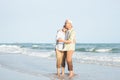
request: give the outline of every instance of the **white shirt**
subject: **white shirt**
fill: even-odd
[[[64,46],[64,42],[57,42],[57,40],[61,39],[64,40],[65,40],[65,32],[61,31],[63,30],[61,29],[57,31],[56,39],[56,49],[61,50],[63,50]]]

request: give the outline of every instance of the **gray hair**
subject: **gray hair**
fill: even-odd
[[[64,22],[67,23],[67,22],[72,24],[72,21],[68,19]]]

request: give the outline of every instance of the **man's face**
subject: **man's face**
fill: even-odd
[[[71,27],[71,23],[67,22],[64,24],[67,26],[64,26],[68,29],[72,28]]]

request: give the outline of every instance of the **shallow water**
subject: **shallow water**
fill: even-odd
[[[120,44],[76,44],[76,50],[73,56],[74,61],[79,63],[96,64],[109,66],[113,66],[120,67]],[[31,56],[46,58],[53,58],[53,59],[55,58],[55,54],[54,50],[55,44],[49,44],[43,43],[39,44],[31,43],[11,43],[13,44],[7,43],[1,43],[0,46],[0,54],[5,54],[3,53],[12,54],[21,54]]]

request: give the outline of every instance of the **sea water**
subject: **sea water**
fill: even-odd
[[[77,63],[90,64],[97,64],[101,65],[110,66],[120,67],[120,44],[118,43],[113,43],[109,44],[101,43],[96,44],[94,43],[95,44],[89,43],[90,44],[86,43],[85,44],[79,43],[77,43],[76,45],[76,49],[73,55],[73,61]],[[46,58],[53,58],[54,60],[55,56],[55,44],[53,43],[1,43],[0,46],[0,54],[20,54],[30,56]]]

